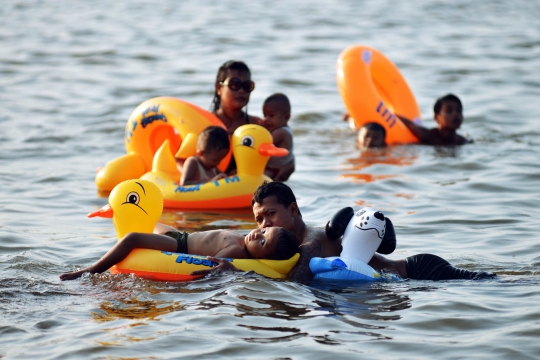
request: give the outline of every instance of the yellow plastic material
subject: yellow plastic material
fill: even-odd
[[[408,129],[396,115],[412,120],[417,123],[421,123],[421,113],[413,93],[399,70],[390,60],[377,50],[368,46],[356,45],[345,49],[340,55],[337,61],[337,82],[340,93],[349,114],[354,120],[356,127],[359,128],[369,122],[376,122],[383,126],[387,131],[386,144],[409,143],[419,142],[418,140]]]
[[[275,147],[270,132],[261,126],[252,124],[239,127],[232,136],[231,145],[237,166],[237,174],[220,180],[203,184],[184,186],[178,185],[178,175],[171,172],[174,160],[171,147],[167,141],[162,146],[156,153],[152,170],[140,177],[156,184],[163,194],[165,207],[172,208],[197,209],[225,209],[250,207],[253,193],[264,181],[272,181],[263,171],[270,156],[284,156],[288,154],[288,150]]]
[[[122,239],[128,232],[135,232],[152,233],[156,223],[161,215],[163,207],[163,197],[158,187],[152,182],[141,179],[124,181],[115,187],[109,196],[109,204],[87,216],[112,217],[118,239]],[[126,258],[110,269],[111,273],[133,274],[139,277],[153,280],[166,281],[187,281],[202,277],[189,275],[192,271],[208,269],[217,265],[208,260],[203,256],[167,252],[145,249],[134,249]],[[253,271],[268,278],[285,279],[288,273],[299,259],[299,254],[295,254],[290,260],[229,259],[233,265],[244,271]]]
[[[111,191],[116,185],[125,180],[138,178],[147,172],[151,170],[154,156],[165,140],[169,140],[173,154],[178,153],[180,158],[186,158],[195,154],[195,148],[198,134],[207,127],[212,125],[225,127],[219,119],[213,114],[185,101],[170,97],[160,97],[146,100],[134,110],[127,123],[124,137],[127,154],[109,161],[103,168],[99,169],[95,179],[96,187],[102,191]],[[230,152],[218,167],[222,170],[226,169],[230,160]]]

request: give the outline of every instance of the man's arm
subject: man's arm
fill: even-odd
[[[302,244],[299,248],[300,257],[298,262],[288,274],[288,279],[299,282],[305,282],[309,281],[313,279],[313,274],[309,267],[310,260],[314,257],[319,257],[321,254],[321,244],[318,239],[314,239],[305,244]]]
[[[404,260],[392,260],[385,257],[379,254],[375,253],[371,260],[367,264],[377,271],[384,271],[392,273],[397,274],[404,279],[408,278],[408,276],[406,268],[406,264]]]

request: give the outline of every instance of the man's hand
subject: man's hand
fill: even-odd
[[[213,262],[214,263],[218,263],[218,265],[214,267],[213,267],[209,270],[197,270],[190,273],[190,275],[207,275],[211,273],[220,273],[230,271],[236,272],[240,272],[242,270],[240,270],[233,265],[228,261],[226,259],[213,257],[211,256],[207,256],[207,259]]]

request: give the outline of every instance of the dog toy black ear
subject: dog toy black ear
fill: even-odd
[[[336,212],[328,222],[327,222],[325,230],[327,237],[332,240],[336,240],[340,238],[344,233],[351,219],[354,215],[354,211],[352,207],[345,207]]]
[[[385,218],[386,228],[385,234],[381,243],[376,251],[378,253],[386,255],[391,254],[395,249],[397,240],[395,230],[391,221],[388,217]]]

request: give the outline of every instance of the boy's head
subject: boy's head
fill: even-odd
[[[272,131],[276,129],[287,125],[287,123],[290,118],[291,107],[289,100],[285,94],[279,93],[275,93],[266,99],[263,105],[263,113],[264,117],[263,122],[263,126],[270,131]]]
[[[438,125],[440,129],[445,129],[454,130],[458,129],[461,125],[463,121],[462,106],[460,99],[456,96],[452,94],[448,94],[436,100],[434,107],[434,118]]]
[[[386,146],[385,137],[386,139],[386,131],[383,126],[377,123],[368,123],[363,126],[359,129],[357,141],[359,145],[363,148],[384,147]]]
[[[247,252],[253,257],[251,258],[277,260],[286,260],[290,258],[298,252],[298,242],[293,233],[281,227],[269,227],[265,228],[252,230],[245,238],[245,244]]]
[[[200,160],[206,168],[214,168],[218,166],[222,159],[226,156],[230,149],[230,142],[228,134],[226,130],[219,126],[209,126],[199,134],[196,153]]]

